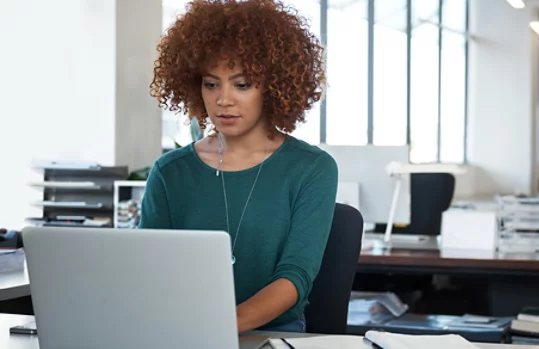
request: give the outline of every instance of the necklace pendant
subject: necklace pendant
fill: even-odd
[[[216,171],[216,176],[219,176],[219,170]]]

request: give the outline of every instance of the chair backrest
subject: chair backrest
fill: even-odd
[[[452,174],[446,173],[413,173],[411,176],[410,191],[411,189],[411,215],[410,224],[404,227],[398,226],[393,226],[393,234],[414,234],[435,236],[440,234],[442,214],[449,208],[454,195],[455,185],[455,178]],[[375,232],[384,232],[386,228],[386,224],[376,224]]]
[[[411,176],[411,224],[407,227],[411,234],[439,235],[441,230],[441,225],[442,213],[449,208],[454,195],[455,183],[455,178],[452,174],[446,173],[416,173]]]
[[[325,251],[320,270],[315,280],[309,298],[309,304],[305,310],[305,314],[307,325],[307,332],[312,333],[335,334],[346,334],[347,325],[348,309],[353,282],[361,249],[361,245],[363,230],[363,217],[357,209],[347,205],[337,203],[335,209],[331,231]]]

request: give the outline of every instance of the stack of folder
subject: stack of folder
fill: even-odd
[[[511,323],[510,328],[512,343],[517,344],[528,344],[539,345],[539,307],[525,307]]]

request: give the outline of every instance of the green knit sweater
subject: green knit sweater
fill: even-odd
[[[308,303],[307,299],[320,266],[332,223],[336,197],[338,170],[334,159],[324,151],[288,135],[286,140],[264,163],[243,219],[233,253],[237,259],[234,265],[235,291],[237,304],[244,302],[270,283],[281,278],[289,279],[295,286],[299,296],[296,305],[262,328],[277,326],[297,320]],[[156,161],[149,176],[142,204],[140,228],[216,230],[227,230],[226,217],[221,177],[216,176],[216,170],[204,163],[191,145],[168,152]],[[232,242],[245,203],[260,165],[236,172],[224,172],[229,211],[231,238]]]

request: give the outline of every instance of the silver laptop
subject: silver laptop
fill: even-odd
[[[236,317],[234,287],[229,235],[224,232],[209,231],[149,230],[92,228],[27,227],[22,231],[40,349],[91,349],[146,348],[259,349],[269,341],[267,336],[238,336]]]

